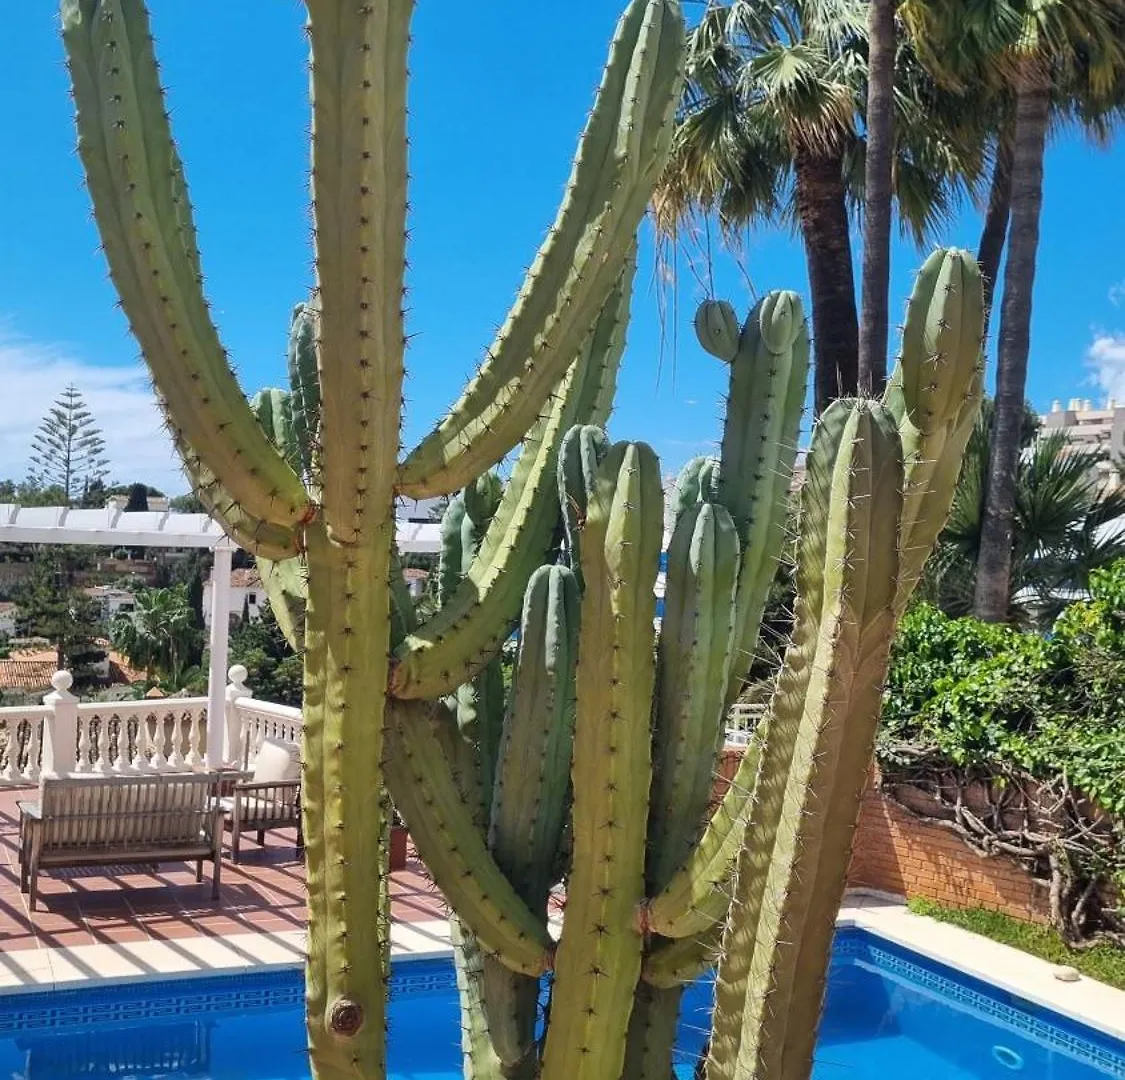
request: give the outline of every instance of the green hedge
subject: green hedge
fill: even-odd
[[[1071,786],[1097,801],[1106,810],[1125,819],[1125,560],[1091,575],[1091,599],[1071,604],[1046,636],[967,618],[951,619],[929,604],[919,604],[904,617],[894,649],[885,697],[879,753],[886,764],[902,764],[902,744],[932,749],[959,766],[975,767],[1002,776],[1014,769],[1045,780],[1065,774]]]

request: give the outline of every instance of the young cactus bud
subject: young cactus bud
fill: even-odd
[[[463,575],[462,527],[466,514],[463,495],[459,494],[450,500],[443,514],[440,525],[439,586],[439,601],[443,606],[452,597],[460,583]]]
[[[700,456],[691,459],[683,467],[676,481],[672,497],[672,513],[674,522],[678,522],[682,515],[700,503],[717,501],[720,461],[712,457]]]
[[[317,366],[316,343],[318,328],[318,312],[311,304],[300,303],[295,306],[291,317],[288,350],[288,360],[292,421],[301,475],[311,482],[316,471],[315,448],[319,436],[321,399]]]
[[[703,302],[698,309],[695,318],[695,330],[700,344],[707,352],[728,363],[733,361],[738,352],[740,339],[740,329],[734,309],[727,301],[712,301]]]
[[[580,535],[585,522],[590,494],[593,489],[598,470],[609,449],[609,442],[601,428],[591,425],[579,425],[570,429],[564,437],[560,449],[557,468],[560,505],[564,524],[568,562],[574,574],[580,593],[582,586],[580,547]]]

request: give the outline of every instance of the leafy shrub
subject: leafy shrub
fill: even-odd
[[[886,762],[902,765],[905,747],[934,750],[957,766],[976,768],[1002,776],[1014,769],[1045,780],[1065,774],[1070,784],[1116,815],[1125,815],[1125,560],[1091,574],[1091,599],[1070,605],[1047,636],[965,618],[951,619],[929,604],[919,604],[904,617],[894,649],[885,695],[880,752]]]

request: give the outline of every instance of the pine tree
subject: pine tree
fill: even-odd
[[[66,387],[44,417],[33,439],[31,461],[31,478],[40,487],[61,489],[67,504],[82,497],[90,488],[104,479],[109,471],[103,435],[77,388],[72,384]]]
[[[45,638],[55,647],[57,667],[70,670],[78,687],[97,680],[95,666],[105,658],[105,652],[97,642],[104,630],[99,604],[84,593],[75,583],[76,574],[86,557],[65,548],[53,548],[36,552],[31,575],[21,586],[16,596],[18,605],[17,632],[19,636]]]

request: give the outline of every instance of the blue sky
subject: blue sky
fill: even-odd
[[[504,315],[557,205],[622,0],[494,0],[489,4],[421,3],[415,16],[411,95],[411,265],[408,440],[415,441],[455,395]],[[105,275],[77,161],[54,2],[35,0],[5,10],[6,62],[0,66],[4,159],[0,172],[0,336],[0,476],[23,476],[31,432],[56,393],[71,379],[85,392],[107,434],[117,480],[143,479],[175,491],[185,487],[158,429],[144,372]],[[221,331],[248,391],[283,380],[287,312],[311,285],[307,180],[307,85],[302,6],[293,0],[152,0],[153,20],[173,117],[196,209],[208,289]],[[1042,409],[1054,398],[1125,396],[1125,148],[1098,151],[1063,133],[1050,149],[1028,395]],[[669,473],[717,439],[723,370],[694,343],[690,318],[705,290],[683,260],[672,283],[661,285],[650,237],[646,241],[612,434],[651,441]],[[784,233],[762,230],[750,237],[743,262],[753,288],[807,288],[801,248]],[[726,259],[714,276],[716,292],[744,310],[751,298],[745,277]],[[904,245],[895,250],[894,307],[899,310],[922,254]],[[980,219],[969,207],[945,240],[975,249]]]

